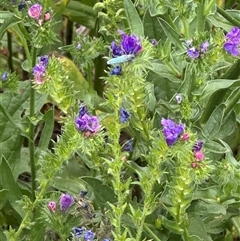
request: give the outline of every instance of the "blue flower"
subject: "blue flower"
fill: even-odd
[[[84,190],[80,192],[80,195],[82,198],[86,196],[88,192],[89,191]]]
[[[129,112],[123,108],[121,106],[120,111],[120,122],[123,123],[127,122],[130,116]]]
[[[228,52],[233,56],[238,56],[240,54],[238,46],[239,45],[233,42],[226,42],[224,45],[224,49]]]
[[[152,39],[151,42],[153,46],[156,46],[158,43],[159,42],[155,39]]]
[[[95,235],[94,233],[89,230],[87,230],[84,235],[84,241],[92,241]]]
[[[169,146],[173,145],[178,139],[180,135],[184,132],[184,124],[178,124],[174,122],[174,121],[170,119],[166,119],[162,118],[161,123],[163,126],[163,133],[165,137],[166,141],[168,145]]]
[[[133,150],[133,139],[131,139],[125,143],[124,144],[122,148],[123,151],[132,152]]]
[[[26,7],[26,4],[24,0],[21,0],[21,1],[18,6],[18,11],[20,11]]]
[[[198,50],[196,49],[198,48],[192,47],[187,49],[187,53],[190,58],[195,59],[199,58],[200,54]]]
[[[122,67],[121,66],[117,66],[115,67],[110,71],[110,75],[121,75],[122,73]]]
[[[4,72],[1,77],[2,82],[3,82],[7,81],[8,77],[8,73],[6,72]]]
[[[84,116],[86,114],[88,114],[87,107],[83,104],[81,104],[79,110],[79,116],[81,119],[83,115]]]
[[[81,238],[83,234],[84,230],[83,228],[74,227],[73,230],[72,228],[75,237],[77,238]]]
[[[49,66],[48,65],[49,57],[48,55],[43,55],[45,56],[42,56],[38,59],[40,59],[40,64],[41,64],[45,67]]]

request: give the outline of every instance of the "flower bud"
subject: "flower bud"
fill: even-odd
[[[50,20],[51,18],[51,16],[49,12],[48,12],[44,14],[44,20],[45,22]]]
[[[35,4],[31,6],[28,11],[28,15],[32,18],[36,19],[37,20],[39,19],[42,13],[42,6],[39,4]]]
[[[202,161],[204,159],[204,155],[202,151],[198,151],[194,153],[194,155],[197,161]]]
[[[50,201],[47,206],[48,206],[48,208],[51,212],[55,213],[56,209],[56,203],[54,201]]]

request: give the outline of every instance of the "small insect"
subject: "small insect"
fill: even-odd
[[[112,65],[120,64],[121,63],[127,62],[135,58],[135,55],[133,54],[127,54],[129,55],[124,55],[117,57],[111,59],[107,61],[107,64]]]

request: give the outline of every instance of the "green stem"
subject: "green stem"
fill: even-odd
[[[94,91],[93,81],[91,68],[90,64],[88,64],[87,71],[87,80],[89,84],[89,91],[92,95]]]
[[[144,224],[144,228],[148,234],[152,237],[154,241],[160,241],[162,240],[158,238],[146,224]]]
[[[221,15],[227,20],[235,26],[236,26],[240,27],[240,22],[234,18],[226,12],[221,8],[217,6],[217,12]]]
[[[238,101],[239,101],[240,97],[240,87],[236,92],[234,96],[232,97],[231,98],[229,102],[228,102],[224,112],[224,117],[225,117],[231,112]]]
[[[191,236],[188,231],[188,229],[184,228],[184,231],[182,235],[183,241],[189,241],[190,240],[190,236]]]
[[[210,2],[206,7],[204,13],[205,17],[206,16],[210,13],[210,11],[215,3],[216,3],[216,0],[214,0],[210,1]]]
[[[204,31],[205,27],[205,22],[206,18],[205,20],[204,9],[204,5],[205,7],[204,1],[200,1],[197,5],[197,30],[198,34],[200,34]]]
[[[174,30],[178,32],[179,30],[174,23],[171,17],[169,12],[168,11],[165,15],[164,13],[164,18],[167,22]]]
[[[12,46],[12,36],[10,32],[8,30],[7,33],[7,42],[9,54],[8,61],[8,66],[12,73],[13,71],[14,73],[13,61]]]
[[[32,184],[32,198],[33,202],[36,198],[35,196],[36,186],[36,174],[35,157],[35,153],[34,134],[35,125],[30,121],[29,126],[29,148],[30,164],[31,168]],[[35,89],[32,87],[30,91],[30,119],[34,117],[35,113]],[[33,47],[32,52],[32,63],[31,67],[34,67],[36,63],[36,58],[37,52],[36,48]]]

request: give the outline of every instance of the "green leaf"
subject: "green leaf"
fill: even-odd
[[[181,234],[185,231],[176,223],[178,222],[168,220],[168,219],[162,216],[163,220],[162,218],[163,221],[163,225],[170,231],[177,234]]]
[[[52,107],[51,109],[44,114],[43,120],[45,121],[44,123],[44,127],[42,131],[40,139],[36,153],[37,157],[39,155],[41,151],[43,151],[47,150],[49,143],[50,142],[54,127],[54,111]]]
[[[226,208],[222,205],[218,203],[212,203],[204,202],[200,200],[196,201],[193,201],[190,206],[187,210],[190,215],[191,212],[191,215],[197,215],[195,214],[204,215],[210,214],[225,215],[226,213]]]
[[[196,214],[189,219],[190,223],[189,228],[189,232],[191,236],[190,239],[190,241],[212,241],[212,239],[210,235],[206,232],[205,226],[200,216],[199,216],[197,212]]]
[[[181,41],[179,40],[182,38],[180,34],[173,29],[166,21],[161,18],[159,18],[159,22],[162,28],[167,36],[170,40],[180,51],[178,54],[181,54],[186,52],[186,51],[183,46]]]
[[[224,104],[221,104],[214,110],[203,128],[203,134],[208,138],[211,140],[215,139],[217,134],[219,131],[222,124],[224,112],[225,106]]]
[[[144,35],[144,31],[142,22],[136,9],[134,5],[131,0],[124,0],[124,4],[127,18],[130,30],[132,31],[130,32],[140,37],[143,37]]]
[[[5,157],[8,161],[11,166],[15,180],[19,174],[19,167],[21,164],[20,151],[22,146],[23,138],[22,134],[19,128],[14,123],[21,123],[22,119],[21,120],[21,116],[24,110],[23,105],[29,97],[30,91],[30,82],[24,81],[26,82],[21,82],[20,87],[19,94],[15,95],[8,93],[1,93],[2,102],[1,104],[6,108],[4,109],[10,118],[11,118],[12,123],[4,114],[0,109],[0,128],[2,131],[0,137],[1,155]]]
[[[117,202],[117,198],[113,190],[113,189],[106,185],[101,181],[95,178],[91,177],[81,177],[81,179],[85,181],[92,189],[94,193],[96,200],[96,201],[101,208],[102,209],[106,208],[108,202],[112,203],[113,204]]]
[[[150,1],[150,3],[149,9],[151,16],[153,16],[162,15],[166,13],[168,9],[165,5],[164,7],[164,4],[161,5],[158,0],[154,0]]]
[[[63,10],[62,14],[68,17],[71,21],[79,23],[91,29],[94,29],[97,16],[96,11],[93,10],[93,8],[81,3],[77,1],[70,1],[66,8]]]
[[[5,198],[8,200],[11,205],[15,210],[21,217],[22,219],[24,216],[24,212],[19,202],[22,198],[22,193],[21,193],[19,188],[14,179],[13,174],[12,176],[12,171],[9,164],[7,162],[5,158],[2,158],[1,167],[1,176],[3,187],[4,189],[8,190],[8,192]]]
[[[144,16],[143,22],[144,32],[144,36],[148,37],[150,39],[154,39],[158,40],[162,39],[163,35],[163,30],[159,24],[159,23],[157,19],[158,18],[154,18],[149,14],[149,10],[148,12],[147,10]]]
[[[3,232],[1,225],[0,228],[0,240],[3,241],[7,241],[7,238]]]
[[[22,19],[16,16],[17,15],[13,15],[8,18],[6,18],[0,28],[0,40],[1,40],[4,34],[7,30],[8,29],[13,26],[23,21],[22,20]],[[1,16],[1,11],[0,14]]]

